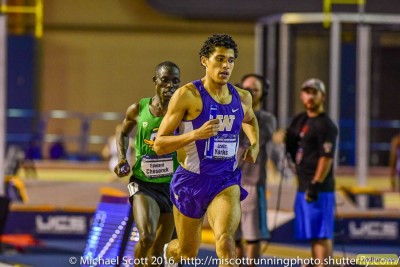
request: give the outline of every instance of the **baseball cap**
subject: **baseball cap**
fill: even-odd
[[[322,94],[326,94],[325,87],[324,83],[320,80],[315,78],[312,78],[307,80],[302,84],[301,88],[302,90],[308,88],[313,88],[313,89],[321,91]]]

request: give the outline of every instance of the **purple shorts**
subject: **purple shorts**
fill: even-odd
[[[211,176],[194,173],[187,170],[180,166],[179,166],[173,176],[170,186],[170,196],[173,203],[181,213],[190,218],[202,218],[206,212],[209,204],[214,198],[217,195],[222,191],[227,188],[234,185],[238,185],[241,191],[240,200],[241,201],[245,199],[248,193],[240,186],[241,178],[241,171],[238,169],[232,172],[227,172],[227,175]]]

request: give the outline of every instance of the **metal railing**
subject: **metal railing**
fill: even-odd
[[[6,140],[7,144],[18,144],[23,147],[29,144],[29,142],[35,139],[43,145],[47,143],[51,143],[61,139],[66,143],[74,143],[78,148],[78,153],[82,156],[89,154],[89,145],[94,144],[105,144],[109,135],[100,135],[92,133],[92,125],[95,123],[105,121],[114,121],[117,123],[121,123],[124,117],[124,113],[112,112],[105,112],[89,113],[61,110],[54,110],[41,113],[37,113],[36,111],[24,109],[7,109],[7,121],[10,126],[15,119],[23,119],[31,121],[32,129],[28,126],[22,134],[21,132],[15,133],[7,131],[6,136]],[[60,133],[50,133],[48,128],[52,120],[73,120],[79,125],[77,128],[75,133],[65,134],[65,130]],[[21,123],[16,121],[14,123]]]

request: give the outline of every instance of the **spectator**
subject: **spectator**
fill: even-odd
[[[298,178],[298,187],[295,202],[295,230],[296,238],[300,240],[308,240],[311,244],[312,257],[316,262],[315,266],[325,266],[324,261],[333,255],[333,241],[335,202],[335,183],[333,169],[333,160],[335,152],[338,128],[324,111],[324,102],[326,94],[325,87],[322,81],[315,79],[309,79],[303,83],[300,94],[300,98],[304,106],[306,111],[299,114],[293,119],[287,131],[286,138],[286,149],[294,161]]]
[[[252,106],[259,125],[259,141],[260,151],[257,160],[255,164],[248,163],[241,159],[239,165],[242,170],[241,186],[250,193],[247,198],[241,202],[242,217],[236,235],[236,250],[238,259],[246,256],[250,261],[249,266],[255,266],[256,260],[260,257],[261,249],[260,245],[262,241],[266,241],[270,236],[267,223],[267,213],[266,184],[267,177],[266,166],[268,157],[267,150],[267,145],[271,140],[276,127],[276,119],[274,115],[262,109],[261,106],[264,99],[268,95],[269,83],[263,76],[255,74],[248,74],[242,77],[241,87],[250,92],[253,99]],[[251,144],[242,130],[239,140],[240,148],[239,155]]]
[[[400,190],[400,181],[399,183],[400,177],[400,134],[397,134],[397,135],[393,137],[391,141],[390,160],[389,164],[390,168],[390,172],[391,186],[392,190],[395,191],[399,192]]]

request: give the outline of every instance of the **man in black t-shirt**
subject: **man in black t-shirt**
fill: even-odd
[[[295,203],[295,230],[296,238],[302,240],[309,240],[311,244],[312,256],[314,260],[313,266],[324,266],[324,259],[328,259],[332,254],[332,244],[334,225],[335,200],[334,189],[335,188],[333,170],[333,162],[338,132],[337,127],[324,111],[324,102],[326,93],[324,83],[317,79],[309,79],[301,86],[300,98],[306,110],[295,117],[287,130],[286,139],[286,148],[295,164],[298,180],[298,188]]]

